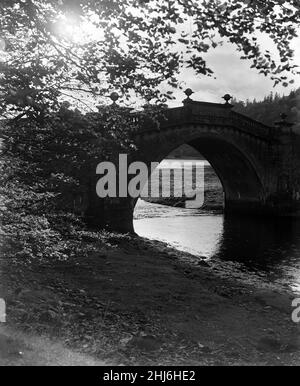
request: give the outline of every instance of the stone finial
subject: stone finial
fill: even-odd
[[[230,94],[225,94],[222,98],[225,100],[225,104],[228,105],[229,105],[229,101],[233,98]]]
[[[280,113],[280,121],[275,122],[275,124],[293,124],[289,122],[288,123],[287,117],[288,119],[288,114],[284,112]]]
[[[280,116],[281,120],[285,122],[287,120],[288,116],[286,113],[281,113]]]
[[[194,92],[190,89],[192,88],[187,88],[184,92],[187,97],[188,100],[192,99],[190,97]]]
[[[113,102],[113,105],[116,105],[116,102],[119,98],[119,96],[117,92],[113,92],[110,94],[110,98]]]
[[[184,92],[187,97],[188,98],[185,98],[182,102],[184,106],[189,105],[191,101],[192,103],[193,101],[190,97],[194,92],[189,88],[184,91]]]
[[[292,128],[294,125],[294,123],[290,122],[287,120],[288,116],[287,114],[283,112],[283,113],[280,114],[280,121],[276,121],[274,124],[276,125],[274,126],[278,128],[283,132],[288,132],[288,133],[292,132]]]

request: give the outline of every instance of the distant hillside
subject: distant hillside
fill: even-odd
[[[170,159],[178,158],[182,159],[204,159],[204,157],[196,150],[192,147],[186,144],[184,144],[173,151],[165,158]]]
[[[243,102],[241,101],[233,100],[234,110],[269,125],[273,125],[277,121],[280,119],[280,114],[285,112],[288,116],[288,120],[295,123],[295,127],[299,127],[297,128],[300,129],[300,88],[294,91],[293,91],[287,96],[281,96],[278,94],[271,94],[265,97],[263,101],[257,102],[256,100]]]

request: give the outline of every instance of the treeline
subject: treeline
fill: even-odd
[[[286,96],[281,96],[277,93],[271,93],[262,100],[264,101],[248,100],[245,102],[233,99],[234,110],[244,114],[252,118],[262,122],[269,125],[273,125],[277,121],[280,119],[280,114],[285,112],[288,116],[288,120],[295,123],[295,126],[300,129],[300,88],[290,92],[290,94]]]
[[[177,159],[175,158],[183,159],[187,158],[198,159],[204,159],[204,158],[197,150],[190,146],[186,144],[184,144],[179,147],[171,152],[166,158],[171,159]]]

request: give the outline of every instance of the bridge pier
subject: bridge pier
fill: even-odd
[[[132,198],[106,198],[102,199],[98,198],[98,202],[97,205],[90,205],[85,215],[86,222],[91,228],[98,229],[103,229],[120,232],[121,233],[134,233],[133,221],[134,204]]]

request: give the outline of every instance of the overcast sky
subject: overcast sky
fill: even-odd
[[[261,100],[272,91],[282,94],[287,94],[294,89],[300,87],[300,75],[294,77],[295,83],[287,88],[281,86],[273,87],[273,81],[261,74],[255,69],[250,69],[251,61],[240,60],[240,54],[232,44],[226,43],[222,46],[210,51],[206,56],[208,64],[214,71],[214,76],[210,78],[203,76],[196,76],[192,70],[184,70],[181,75],[181,80],[185,82],[186,87],[190,88],[196,93],[191,97],[195,100],[200,100],[212,102],[224,102],[221,98],[225,93],[229,93],[239,100],[255,99]],[[295,50],[295,64],[300,65],[300,37],[293,42],[293,47]],[[179,105],[184,98],[183,92],[176,92],[176,101],[169,103],[171,105]],[[268,41],[263,41],[263,45],[266,49],[275,50]]]

